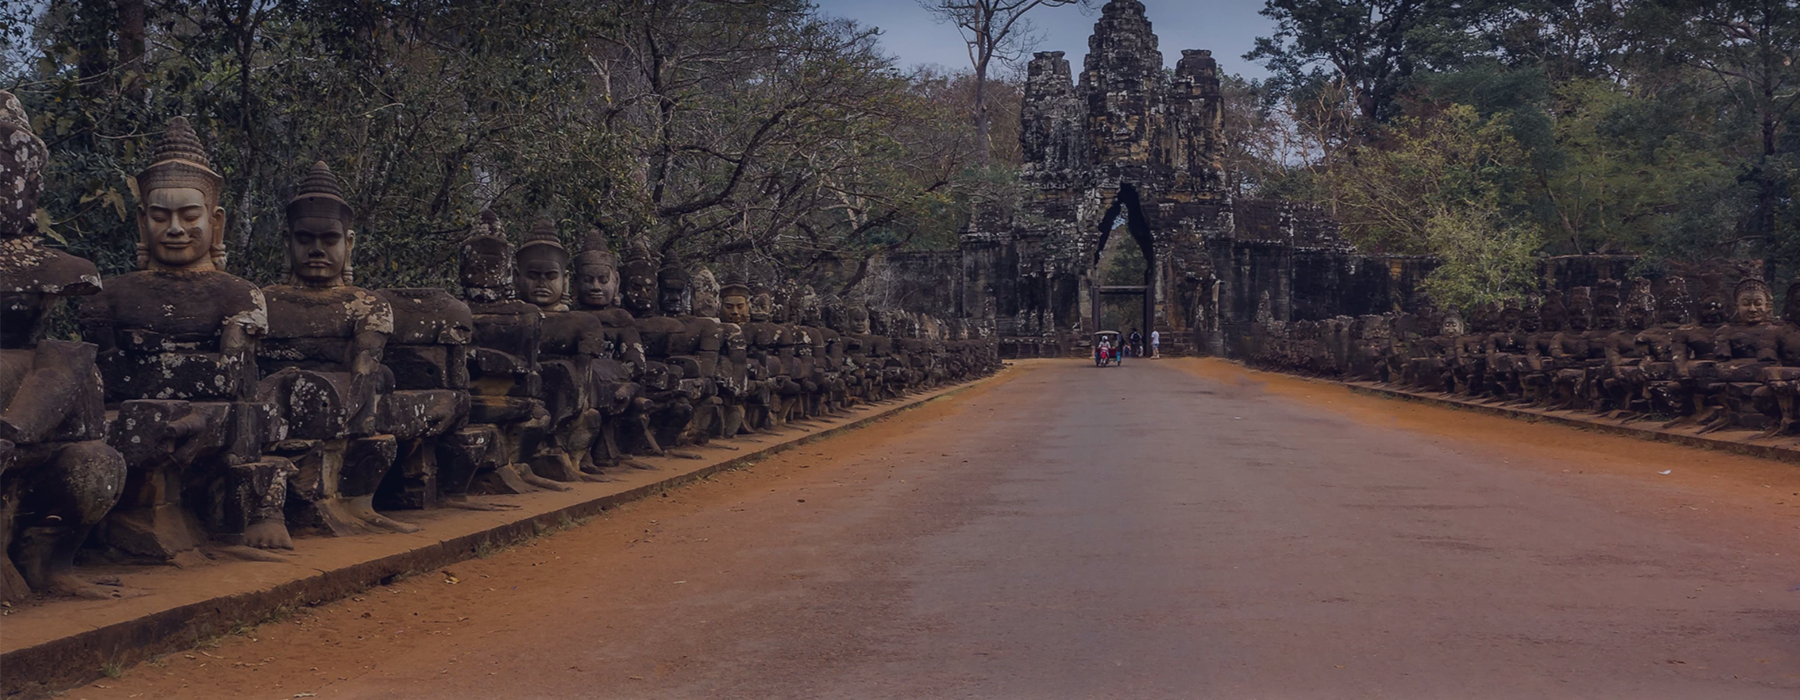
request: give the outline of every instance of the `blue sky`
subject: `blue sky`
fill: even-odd
[[[1273,23],[1257,13],[1264,5],[1263,0],[1143,0],[1166,63],[1172,66],[1183,49],[1212,49],[1224,72],[1255,78],[1267,77],[1263,68],[1240,58],[1253,47],[1254,38],[1273,34]],[[824,14],[852,19],[883,30],[881,41],[888,52],[897,56],[902,68],[931,62],[949,68],[968,68],[967,54],[953,25],[940,24],[914,0],[813,0]],[[1044,38],[1035,50],[1064,50],[1075,72],[1079,72],[1099,9],[1083,12],[1075,7],[1033,9],[1030,16]]]

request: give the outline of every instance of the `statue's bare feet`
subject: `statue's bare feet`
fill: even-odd
[[[582,472],[579,476],[581,481],[589,483],[604,483],[613,481],[614,480],[601,474]]]
[[[692,460],[701,460],[706,459],[701,455],[683,451],[678,451],[670,450],[665,453],[669,456]]]
[[[394,520],[375,511],[372,504],[373,495],[368,495],[349,499],[346,504],[351,514],[368,525],[373,527],[401,533],[414,533],[422,530],[420,526]]]
[[[518,470],[518,475],[525,483],[541,489],[555,491],[570,491],[574,487],[561,483],[537,475],[527,467],[521,466]]]
[[[624,465],[630,468],[642,470],[655,470],[655,467],[641,461],[628,459],[623,462]]]
[[[290,550],[294,548],[293,541],[284,521],[270,520],[264,520],[249,525],[244,532],[244,545],[259,549],[275,549]]]
[[[147,595],[148,591],[126,587],[120,584],[104,585],[93,583],[82,579],[71,573],[63,573],[50,576],[46,592],[51,594],[98,600],[133,598]]]

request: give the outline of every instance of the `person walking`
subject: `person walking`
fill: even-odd
[[[1132,327],[1128,342],[1132,350],[1133,356],[1143,357],[1143,336],[1136,327]]]
[[[1153,330],[1150,335],[1150,342],[1151,352],[1150,357],[1153,359],[1160,359],[1160,330]]]

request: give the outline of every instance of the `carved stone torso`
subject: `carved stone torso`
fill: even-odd
[[[258,349],[258,364],[265,375],[289,367],[316,371],[335,372],[351,371],[358,337],[365,333],[392,334],[394,326],[394,311],[387,301],[372,291],[352,286],[318,288],[284,284],[267,286],[263,291],[268,305],[269,329]]]
[[[227,325],[238,325],[251,337],[261,336],[268,328],[267,306],[262,291],[247,281],[219,271],[139,271],[108,279],[102,292],[83,301],[81,314],[84,337],[94,339],[101,347],[100,364],[110,402],[129,399],[248,400],[254,393],[256,369],[251,357],[220,357],[220,342]]]
[[[542,335],[543,313],[534,305],[516,299],[483,303],[475,302],[468,303],[475,322],[474,347],[470,354],[471,394],[489,396],[535,397],[538,393],[538,356]]]

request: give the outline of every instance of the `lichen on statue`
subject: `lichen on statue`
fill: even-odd
[[[138,271],[108,279],[103,292],[84,301],[80,314],[83,336],[97,342],[108,403],[119,403],[112,440],[134,470],[125,494],[96,537],[109,554],[166,561],[199,545],[208,535],[228,546],[290,547],[279,516],[284,463],[262,458],[261,447],[280,438],[280,425],[256,399],[256,350],[268,327],[267,305],[260,288],[224,271],[226,230],[222,177],[212,169],[204,148],[186,118],[171,119],[148,164],[137,176]],[[207,494],[208,502],[184,503],[182,493]]]
[[[128,476],[124,458],[104,441],[103,400],[94,344],[44,339],[48,316],[67,297],[97,294],[103,286],[91,262],[42,245],[35,220],[48,155],[46,145],[33,134],[22,107],[12,94],[0,90],[0,182],[12,185],[0,210],[0,553],[0,601],[19,602],[35,592],[95,597],[119,596],[119,590],[97,586],[79,578],[74,571],[74,553],[119,498]]]
[[[285,235],[290,281],[263,289],[269,306],[270,329],[258,349],[259,399],[277,407],[291,431],[282,452],[299,466],[291,481],[303,523],[339,535],[385,530],[411,533],[419,528],[379,514],[373,507],[373,496],[397,455],[399,438],[389,432],[381,413],[385,395],[393,391],[393,374],[382,362],[387,341],[394,329],[393,309],[383,296],[353,285],[351,259],[355,247],[354,214],[330,168],[323,161],[313,164],[285,209]]]

